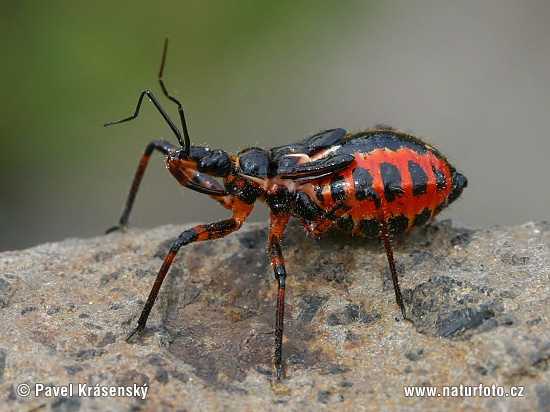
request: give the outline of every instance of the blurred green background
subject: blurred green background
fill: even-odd
[[[100,0],[91,2],[37,1],[2,2],[0,22],[2,94],[0,116],[0,250],[11,250],[71,237],[95,237],[117,222],[138,160],[148,142],[161,138],[176,140],[156,110],[146,101],[138,120],[106,129],[101,124],[132,114],[141,89],[150,88],[161,98],[156,79],[165,35],[171,37],[165,79],[168,89],[183,101],[193,143],[236,152],[250,145],[269,147],[300,140],[325,128],[341,127],[354,132],[382,122],[424,137],[449,157],[453,164],[469,178],[470,185],[459,202],[443,214],[469,226],[512,225],[535,219],[549,219],[550,131],[550,2],[533,1],[309,1],[148,1],[118,2]],[[161,155],[152,158],[131,219],[131,227],[151,227],[160,224],[215,220],[229,215],[206,196],[183,190],[165,169]],[[260,205],[251,218],[267,220],[267,210]],[[161,99],[167,110],[177,119],[175,107]]]

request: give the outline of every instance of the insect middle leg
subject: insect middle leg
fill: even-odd
[[[152,288],[138,320],[138,325],[128,335],[126,339],[128,341],[134,334],[142,331],[145,327],[149,315],[151,311],[165,277],[176,255],[181,247],[191,243],[220,238],[224,237],[240,228],[250,213],[253,207],[252,205],[248,205],[243,202],[239,202],[234,204],[234,213],[231,218],[208,224],[198,225],[181,233],[172,245],[158,273]]]
[[[282,364],[282,344],[284,320],[284,312],[285,290],[286,279],[287,275],[281,247],[281,241],[284,230],[290,218],[290,214],[276,215],[272,213],[270,217],[271,223],[268,244],[268,251],[271,262],[278,285],[276,313],[275,340],[275,349],[274,360],[276,371],[276,376],[277,380],[281,380]]]

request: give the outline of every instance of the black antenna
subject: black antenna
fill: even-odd
[[[190,138],[185,118],[184,111],[181,102],[169,94],[165,86],[162,78],[167,52],[169,38],[166,36],[165,40],[163,53],[161,65],[158,77],[159,83],[162,90],[166,98],[177,104],[178,108],[178,112],[180,116],[182,127],[184,142],[181,141],[181,136],[177,137],[180,143],[184,149],[187,156],[189,155],[190,145]]]
[[[170,95],[167,91],[162,78],[163,71],[167,53],[168,41],[168,36],[165,41],[163,54],[158,78],[160,86],[166,98],[177,104],[182,126],[183,136],[177,127],[154,96],[150,90],[143,90],[138,100],[134,114],[123,119],[104,124],[105,127],[112,125],[121,123],[135,119],[138,116],[142,101],[144,96],[147,95],[151,101],[168,124],[175,135],[182,148],[184,149],[186,156],[189,156],[190,148],[190,139],[187,127],[183,108],[181,103],[175,98]]]

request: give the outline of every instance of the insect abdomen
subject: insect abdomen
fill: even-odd
[[[458,174],[442,155],[434,149],[417,139],[419,143],[407,141],[401,147],[395,142],[400,140],[393,135],[389,145],[385,147],[377,141],[377,148],[359,141],[357,145],[347,144],[347,152],[355,145],[357,150],[354,154],[355,160],[347,169],[319,181],[316,192],[318,205],[325,210],[330,210],[339,202],[345,201],[348,209],[336,219],[336,225],[339,229],[364,237],[376,237],[380,235],[380,228],[375,201],[366,194],[373,189],[377,193],[391,234],[399,234],[409,231],[426,223],[442,210],[458,196],[467,182],[463,176]],[[464,180],[457,183],[457,176]]]

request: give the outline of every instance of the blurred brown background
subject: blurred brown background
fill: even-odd
[[[0,250],[10,250],[71,237],[95,237],[117,222],[138,160],[147,143],[160,137],[176,142],[160,115],[146,102],[137,121],[105,129],[101,124],[132,114],[141,89],[150,88],[161,98],[156,79],[165,35],[171,38],[165,77],[168,88],[184,102],[193,143],[236,152],[250,145],[269,147],[297,141],[325,128],[342,127],[354,132],[382,122],[415,133],[438,147],[471,182],[460,201],[443,214],[469,226],[512,225],[535,219],[549,219],[550,137],[550,2],[493,0],[452,2],[428,1],[230,1],[136,1],[123,3],[101,0],[92,2],[3,2],[0,8],[1,97],[0,124]],[[160,224],[215,220],[229,215],[214,202],[180,187],[165,169],[159,154],[151,160],[131,221],[131,227],[151,227]],[[259,205],[252,219],[267,219],[267,210]],[[161,99],[167,110],[177,119],[175,107]]]

